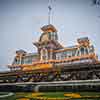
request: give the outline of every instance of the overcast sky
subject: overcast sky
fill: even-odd
[[[40,26],[41,27],[44,25],[48,24],[48,0],[0,0],[0,71],[3,71],[8,69],[3,66],[11,63],[15,55],[15,51],[19,49],[23,49],[28,52],[36,52],[36,50],[35,46],[33,46],[32,42],[36,42],[41,34]],[[57,28],[59,37],[59,42],[66,47],[71,45],[75,45],[76,43],[77,38],[81,37],[88,36],[91,41],[91,43],[95,46],[97,54],[100,56],[100,10],[100,6],[93,5],[91,1],[93,0],[52,0],[52,14],[51,23]]]

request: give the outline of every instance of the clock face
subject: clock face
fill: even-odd
[[[49,40],[48,35],[49,34],[44,34],[41,39],[41,42],[48,41]]]

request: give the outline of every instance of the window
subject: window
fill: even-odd
[[[41,51],[41,60],[47,60],[48,58],[48,53],[47,49],[43,48]]]
[[[77,56],[80,56],[80,50],[78,48],[75,55]]]
[[[21,64],[24,64],[24,57],[21,61]]]
[[[76,52],[76,48],[75,50],[72,50],[72,56],[75,56]]]
[[[20,64],[20,60],[17,60],[16,64]]]
[[[94,49],[93,44],[91,47],[90,45],[89,52],[90,53],[94,53]]]
[[[82,54],[83,56],[85,51],[84,47],[80,47],[81,56]]]
[[[88,48],[86,46],[85,50],[85,54],[88,54]]]
[[[71,57],[72,56],[72,52],[71,51],[67,51],[67,57]]]
[[[52,40],[57,40],[58,39],[57,34],[56,32],[48,32],[49,34],[49,38]]]
[[[63,52],[63,57],[66,58],[67,58],[67,51]]]
[[[56,58],[57,60],[61,60],[62,59],[61,56],[62,53],[56,53]]]

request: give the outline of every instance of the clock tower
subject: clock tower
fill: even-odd
[[[37,47],[39,55],[40,55],[40,60],[43,61],[54,59],[55,59],[54,52],[52,51],[57,50],[63,48],[62,45],[61,46],[59,42],[58,44],[58,38],[57,31],[55,27],[53,25],[49,24],[50,25],[46,25],[41,28],[41,29],[43,32],[40,37],[37,43],[36,41],[35,43],[33,44]]]

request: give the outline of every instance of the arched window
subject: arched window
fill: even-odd
[[[89,54],[88,47],[86,47],[85,50],[85,54]]]
[[[82,55],[89,54],[89,52],[88,47],[80,47],[81,56]]]
[[[76,53],[75,51],[75,56],[80,56],[80,48],[77,48]]]
[[[81,56],[82,55],[86,54],[85,53],[85,48],[84,47],[80,47]]]

